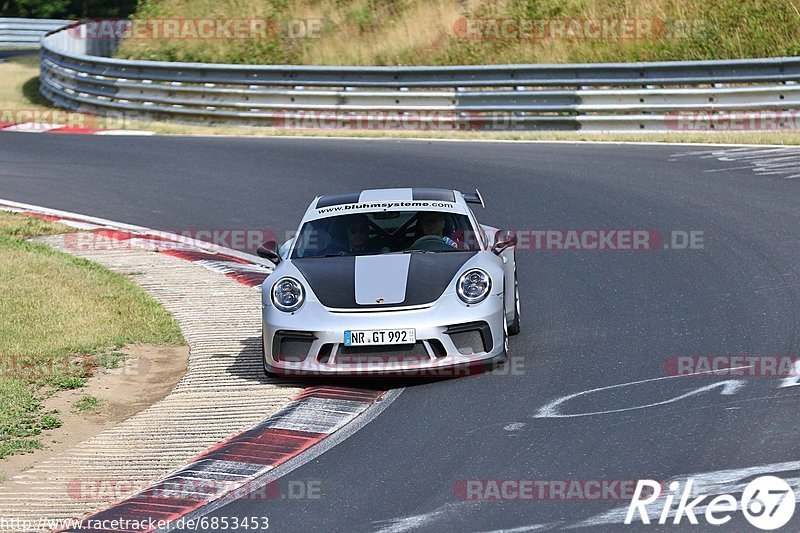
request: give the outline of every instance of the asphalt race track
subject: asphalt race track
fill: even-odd
[[[4,59],[11,57],[25,55],[32,55],[40,53],[38,50],[32,50],[28,49],[24,50],[20,49],[21,50],[0,50],[0,63]]]
[[[667,531],[688,526],[627,526],[603,513],[626,506],[618,501],[464,501],[457,490],[467,480],[665,480],[699,477],[723,489],[730,478],[748,480],[754,473],[719,473],[754,467],[793,479],[800,468],[800,428],[795,411],[800,388],[776,378],[670,377],[664,363],[671,355],[714,354],[788,355],[800,353],[800,179],[756,174],[746,162],[702,158],[697,147],[564,144],[441,143],[416,141],[155,137],[130,138],[0,134],[0,197],[167,230],[194,228],[292,230],[314,195],[388,186],[480,188],[488,207],[476,213],[483,222],[510,229],[643,229],[659,231],[668,242],[671,231],[702,232],[702,249],[636,251],[517,251],[524,330],[510,341],[512,364],[493,373],[410,386],[378,417],[353,436],[290,474],[289,479],[319,483],[321,496],[263,501],[245,498],[213,511],[216,517],[268,517],[271,531],[403,531],[417,528],[440,531],[547,531],[579,526],[579,530]],[[727,525],[727,530],[756,531],[739,516]],[[720,531],[701,519],[695,531]],[[786,530],[800,530],[800,511]],[[601,388],[553,405],[559,398]]]

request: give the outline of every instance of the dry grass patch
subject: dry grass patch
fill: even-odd
[[[127,41],[120,51],[120,57],[180,61],[203,61],[250,64],[387,65],[421,65],[598,62],[715,59],[798,55],[800,51],[800,11],[794,3],[781,0],[746,2],[736,0],[502,0],[285,0],[140,0],[135,18],[237,18],[293,20],[322,19],[322,34],[302,40],[287,34],[262,39],[193,40],[187,39]],[[529,38],[504,35],[499,39],[467,39],[456,30],[456,20],[465,19],[524,19],[536,21],[615,21],[650,20],[654,29],[633,37],[613,33],[602,38],[579,36],[551,38]]]
[[[41,445],[36,437],[45,429],[57,427],[60,423],[54,413],[42,413],[41,399],[56,390],[82,386],[98,364],[97,357],[103,362],[109,352],[126,345],[136,343],[171,345],[184,343],[175,318],[132,281],[95,264],[28,241],[24,237],[65,232],[68,228],[39,219],[0,211],[0,458],[16,452],[33,450]]]

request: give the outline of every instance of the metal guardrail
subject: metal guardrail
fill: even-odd
[[[367,67],[255,66],[123,60],[112,58],[118,42],[85,38],[80,24],[50,33],[42,39],[40,92],[52,102],[65,108],[98,114],[219,124],[246,124],[285,127],[397,127],[403,129],[555,130],[665,131],[677,128],[682,113],[707,113],[711,123],[713,114],[734,112],[747,114],[796,109],[800,103],[800,58],[572,65],[511,65],[432,67]]]
[[[47,33],[62,27],[70,22],[65,20],[41,19],[9,18],[0,18],[0,48],[38,48],[41,37]]]

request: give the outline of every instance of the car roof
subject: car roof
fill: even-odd
[[[366,212],[382,210],[426,210],[465,213],[468,208],[462,194],[458,191],[450,189],[434,188],[387,188],[385,189],[370,189],[351,193],[319,196],[312,201],[304,217],[305,220],[362,212]]]

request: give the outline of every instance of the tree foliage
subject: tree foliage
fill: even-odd
[[[0,0],[0,17],[44,18],[57,19],[104,18],[126,18],[136,9],[137,0]]]

